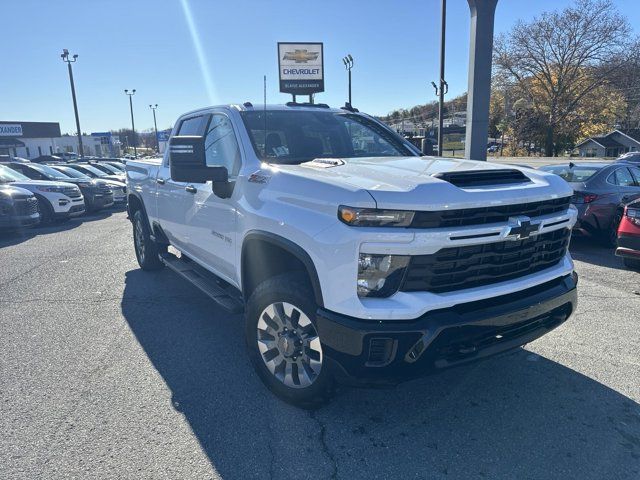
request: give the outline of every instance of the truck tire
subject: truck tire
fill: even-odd
[[[159,257],[160,250],[157,244],[150,237],[149,227],[144,214],[141,210],[138,210],[134,213],[132,221],[135,253],[139,266],[144,270],[151,271],[160,269],[164,266]]]
[[[255,369],[263,383],[275,394],[285,401],[302,408],[311,409],[317,408],[329,401],[333,393],[334,379],[323,357],[320,340],[315,324],[315,313],[317,309],[312,291],[305,276],[294,272],[273,277],[259,284],[251,295],[246,306],[246,337],[248,352]]]

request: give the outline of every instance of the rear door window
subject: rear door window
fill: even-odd
[[[640,186],[640,169],[635,167],[629,167],[629,169],[634,177],[636,186]]]
[[[635,185],[635,181],[629,170],[626,168],[619,168],[609,177],[609,181],[615,185],[627,187]]]

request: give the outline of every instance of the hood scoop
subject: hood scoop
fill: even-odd
[[[431,176],[447,182],[459,188],[466,188],[484,186],[497,186],[511,184],[527,183],[531,181],[523,172],[513,169],[493,169],[489,170],[472,170],[456,172],[440,172]]]

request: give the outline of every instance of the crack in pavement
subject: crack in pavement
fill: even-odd
[[[309,417],[313,420],[319,425],[320,429],[319,435],[319,439],[322,451],[329,460],[332,467],[332,472],[329,478],[333,480],[338,479],[338,464],[336,459],[329,449],[326,440],[326,424],[316,416],[316,411],[309,411]]]

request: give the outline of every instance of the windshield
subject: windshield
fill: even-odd
[[[269,163],[284,164],[297,164],[319,158],[391,157],[400,156],[414,156],[415,154],[398,136],[376,122],[364,116],[351,113],[341,113],[326,111],[267,111],[265,120],[265,113],[260,111],[243,111],[241,115],[251,139],[256,155]]]
[[[77,169],[83,172],[86,172],[88,176],[104,177],[108,175],[104,172],[90,165],[75,165],[69,168],[72,168]]]
[[[15,171],[12,169],[3,165],[0,165],[0,183],[6,183],[18,181],[30,181],[31,179],[20,173]]]
[[[104,163],[100,163],[102,164],[99,164],[102,170],[106,170],[110,173],[118,175],[122,175],[122,171],[113,166],[109,164]]]
[[[60,166],[56,166],[54,169],[62,172],[66,175],[73,178],[84,179],[90,179],[91,177],[80,172],[79,171],[69,167]]]
[[[568,182],[584,182],[600,170],[600,167],[578,166],[571,167],[567,165],[559,165],[557,166],[550,166],[542,167],[541,169],[548,172],[556,174]]]
[[[49,166],[45,165],[36,165],[32,164],[30,167],[42,173],[48,177],[52,180],[61,180],[59,181],[69,180],[69,176],[62,173]]]

